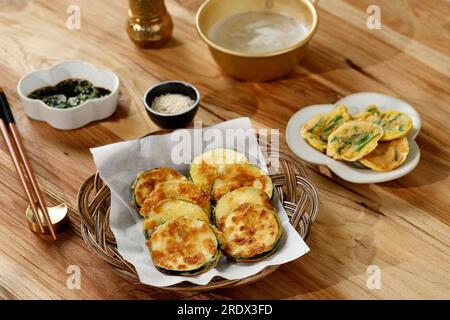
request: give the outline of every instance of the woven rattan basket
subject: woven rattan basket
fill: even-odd
[[[117,250],[116,242],[109,226],[110,198],[110,190],[103,182],[97,173],[85,181],[78,192],[78,203],[81,225],[81,234],[88,247],[97,255],[113,266],[120,275],[134,282],[142,288],[155,288],[140,283],[136,271],[132,265],[123,259]],[[275,156],[279,157],[279,171],[270,175],[275,188],[280,196],[281,201],[289,217],[291,223],[303,239],[306,239],[318,213],[319,203],[318,194],[315,187],[307,178],[305,168],[296,157],[287,152],[281,151],[273,154],[265,152],[266,159],[271,159]],[[263,278],[275,271],[280,266],[269,266],[253,276],[237,280],[229,280],[215,277],[208,285],[200,286],[186,281],[172,286],[159,288],[164,290],[181,291],[203,291],[227,287],[234,287],[250,283]]]

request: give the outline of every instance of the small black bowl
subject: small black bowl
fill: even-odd
[[[196,87],[188,83],[177,81],[169,81],[160,83],[150,88],[146,93],[144,97],[144,103],[147,113],[153,122],[161,128],[170,129],[184,128],[191,123],[197,113],[200,100],[200,94]],[[157,97],[164,94],[181,94],[189,97],[195,101],[192,107],[185,111],[175,114],[168,114],[157,112],[151,108],[153,100]]]

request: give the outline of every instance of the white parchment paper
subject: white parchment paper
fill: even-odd
[[[138,212],[131,204],[132,199],[130,185],[138,173],[142,171],[163,166],[171,167],[187,175],[189,163],[193,156],[213,147],[227,147],[236,149],[249,157],[250,161],[267,170],[265,162],[261,155],[257,140],[249,118],[238,118],[211,127],[200,129],[187,129],[179,130],[167,135],[151,136],[137,140],[122,142],[91,149],[95,163],[101,177],[111,190],[111,202],[110,227],[117,241],[118,250],[122,257],[135,267],[141,282],[153,286],[169,286],[183,281],[187,281],[200,285],[208,284],[215,276],[233,280],[244,278],[257,273],[267,266],[283,264],[298,258],[308,252],[309,248],[288,221],[287,215],[280,202],[277,194],[274,195],[274,202],[281,219],[284,233],[280,243],[280,247],[274,255],[262,261],[248,264],[242,263],[231,263],[223,256],[216,268],[197,276],[190,277],[166,275],[158,271],[152,263],[148,249],[145,245],[146,240],[142,232],[142,219]],[[182,157],[185,163],[180,163]],[[222,139],[225,135],[228,139]]]

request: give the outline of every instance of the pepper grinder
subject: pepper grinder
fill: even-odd
[[[129,8],[127,24],[127,31],[130,38],[137,46],[144,48],[157,48],[162,46],[167,43],[171,36],[173,28],[172,19],[167,11],[163,0],[129,0]]]

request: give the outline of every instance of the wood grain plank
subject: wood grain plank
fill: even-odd
[[[1,85],[6,91],[38,179],[50,203],[68,202],[73,224],[56,243],[28,231],[23,214],[27,205],[4,144],[0,141],[0,299],[253,299],[262,298],[285,299],[450,299],[449,255],[450,237],[449,197],[450,183],[449,102],[450,98],[450,7],[449,1],[389,0],[345,0],[319,1],[320,26],[303,61],[294,72],[282,80],[268,83],[243,83],[223,76],[195,31],[195,13],[202,0],[167,0],[166,4],[175,22],[174,38],[161,50],[141,50],[130,42],[124,29],[127,12],[127,1],[76,1],[81,8],[82,24],[81,30],[70,30],[65,27],[67,7],[72,0],[0,1],[0,57]],[[320,213],[308,240],[311,250],[306,256],[284,266],[264,280],[236,289],[224,289],[206,293],[170,293],[159,290],[144,290],[123,279],[107,264],[88,250],[76,230],[76,196],[79,186],[96,170],[88,148],[129,139],[134,139],[158,129],[147,117],[142,101],[145,91],[156,82],[177,79],[193,82],[202,92],[202,103],[197,119],[208,125],[241,116],[250,116],[254,127],[278,129],[283,137],[287,121],[299,109],[314,104],[332,103],[348,94],[361,91],[375,91],[403,98],[414,106],[422,118],[423,126],[417,141],[423,154],[419,165],[411,174],[392,182],[374,185],[356,185],[322,174],[319,168],[308,164],[308,173],[320,192]],[[121,80],[120,106],[112,118],[73,131],[59,131],[43,123],[31,120],[24,113],[16,92],[17,83],[24,74],[69,59],[87,60],[100,67],[113,70]],[[367,8],[371,4],[380,5],[382,15],[382,30],[370,30],[366,28]],[[378,265],[383,273],[381,290],[369,290],[366,285],[368,265]],[[81,268],[81,290],[69,290],[66,285],[68,266],[76,264]]]

